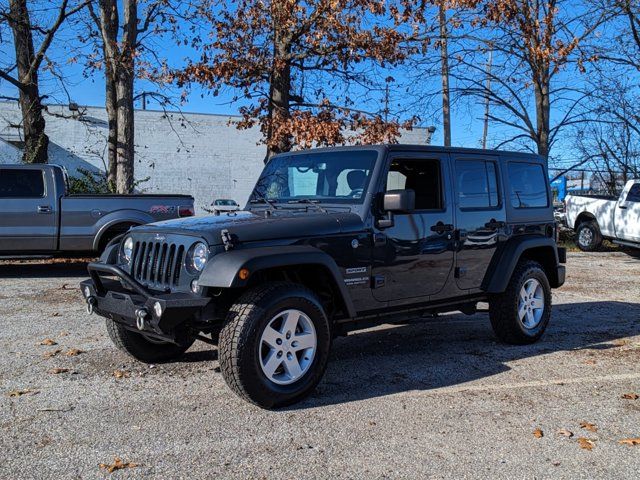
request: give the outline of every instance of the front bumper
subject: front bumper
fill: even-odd
[[[176,341],[175,329],[179,326],[191,320],[206,308],[212,299],[181,292],[161,293],[150,291],[117,266],[103,263],[89,263],[88,270],[91,278],[81,282],[80,287],[88,306],[88,310],[115,321],[129,328],[163,340]],[[105,276],[117,278],[105,278]]]

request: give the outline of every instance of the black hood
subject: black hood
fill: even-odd
[[[135,227],[134,232],[174,234],[182,234],[201,237],[206,239],[210,245],[222,244],[221,231],[226,229],[239,242],[245,242],[330,235],[334,234],[361,231],[364,225],[358,214],[346,212],[310,212],[301,210],[277,210],[267,217],[264,210],[252,212],[240,211],[233,214],[225,214],[218,216],[202,216],[163,221]]]

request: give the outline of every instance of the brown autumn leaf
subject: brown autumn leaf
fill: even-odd
[[[113,376],[118,379],[123,378],[129,378],[131,374],[129,371],[115,369],[113,373]]]
[[[139,464],[131,462],[124,462],[118,457],[114,457],[114,463],[110,464],[100,463],[99,467],[104,469],[108,471],[109,473],[113,473],[114,471],[123,469],[127,468],[131,468],[139,466]]]
[[[57,317],[61,315],[59,312],[55,312],[51,315],[54,317]]]
[[[630,438],[619,440],[619,444],[623,445],[625,444],[631,446],[640,445],[640,437],[638,438]]]
[[[597,432],[598,430],[597,426],[594,424],[587,422],[584,421],[580,423],[580,428],[593,432]]]
[[[49,370],[49,373],[54,374],[58,374],[70,372],[68,368],[53,368]]]
[[[580,448],[591,451],[595,445],[595,441],[583,437],[579,437],[577,440]]]
[[[34,395],[39,393],[39,391],[34,389],[19,389],[11,391],[7,394],[10,397],[18,397],[29,394]]]
[[[557,431],[557,434],[563,436],[570,438],[574,436],[573,432],[572,432],[564,428]]]
[[[596,361],[594,360],[588,360],[584,361],[584,364],[589,365],[595,365],[596,363]]]
[[[75,348],[73,348],[68,350],[63,354],[70,357],[79,355],[86,352],[83,351],[83,350]]]
[[[632,392],[630,393],[626,393],[621,396],[622,399],[635,400],[637,400],[640,396],[637,394]]]
[[[54,357],[63,351],[61,349],[57,349],[45,353],[42,355],[46,358],[50,358]]]
[[[40,345],[46,346],[50,346],[57,345],[57,341],[56,343],[53,339],[47,338],[40,342]]]
[[[536,428],[533,432],[534,437],[538,438],[542,438],[544,435],[543,431],[539,428]]]

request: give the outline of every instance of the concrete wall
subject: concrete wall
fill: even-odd
[[[135,174],[136,180],[149,179],[138,186],[139,190],[148,193],[181,193],[193,195],[196,200],[196,208],[199,213],[216,198],[231,198],[244,205],[263,166],[265,146],[259,144],[261,136],[258,128],[238,130],[230,123],[239,117],[204,114],[185,114],[137,109],[135,131],[136,155]],[[104,171],[106,163],[107,120],[105,109],[95,107],[80,107],[80,112],[71,112],[67,106],[49,106],[46,116],[46,129],[50,139],[49,162],[65,166],[73,176],[79,167],[93,171]],[[20,113],[16,102],[0,102],[0,140],[20,140]],[[426,144],[428,135],[426,129],[416,129],[403,135],[402,143]],[[0,164],[7,157],[7,163],[19,161],[19,156],[0,155]]]

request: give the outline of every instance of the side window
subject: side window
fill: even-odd
[[[626,198],[626,201],[631,202],[640,202],[640,183],[633,184]]]
[[[442,210],[444,203],[442,192],[442,180],[440,164],[439,160],[427,159],[395,159],[392,163],[387,177],[386,190],[411,189],[415,191],[415,196],[416,200],[415,207],[416,210]]]
[[[459,208],[464,209],[480,209],[497,208],[500,204],[500,199],[498,190],[497,171],[495,162],[482,160],[457,160],[456,165],[457,187]]]
[[[11,169],[0,169],[0,197],[5,198],[36,198],[43,197],[45,193],[44,179],[42,170],[36,169],[31,170],[25,169],[15,170]]]
[[[543,166],[539,164],[520,162],[509,162],[508,169],[510,188],[510,197],[511,205],[515,208],[533,208],[548,207],[547,186],[548,181],[545,177]]]

